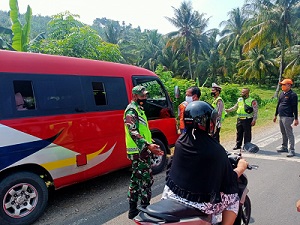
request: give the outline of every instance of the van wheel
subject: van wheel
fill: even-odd
[[[0,225],[7,225],[11,224],[18,225],[26,225],[31,224],[41,216],[45,209],[48,201],[48,190],[44,181],[37,175],[33,173],[29,172],[19,172],[11,175],[3,179],[0,183],[0,198],[1,202],[0,213]]]
[[[162,156],[154,155],[153,153],[151,161],[152,168],[152,172],[153,174],[157,174],[163,171],[165,167],[166,163],[166,155],[167,153],[166,148],[163,142],[160,140],[156,138],[153,138],[155,144],[159,145],[161,149],[164,153],[164,155]]]

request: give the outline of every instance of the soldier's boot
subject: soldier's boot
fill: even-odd
[[[129,201],[129,208],[128,217],[129,219],[133,219],[134,217],[138,215],[139,212],[137,208],[137,203],[135,202]]]
[[[150,206],[150,203],[148,202],[141,202],[141,205],[140,206],[145,209],[149,204]]]

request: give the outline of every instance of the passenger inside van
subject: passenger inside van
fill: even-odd
[[[19,92],[15,94],[16,108],[18,111],[25,110],[27,110],[26,106],[25,108],[25,103],[23,98],[20,92]]]
[[[171,118],[170,109],[168,108],[164,108],[160,110],[160,114],[159,117],[162,118]]]

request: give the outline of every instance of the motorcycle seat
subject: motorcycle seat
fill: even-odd
[[[151,216],[161,219],[162,219],[167,222],[176,222],[181,221],[179,220],[183,218],[196,217],[202,217],[200,218],[206,221],[210,221],[211,217],[211,216],[208,215],[193,207],[187,205],[183,203],[170,199],[165,199],[148,206],[144,209],[140,208],[140,210],[146,213]]]

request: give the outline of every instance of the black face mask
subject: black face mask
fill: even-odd
[[[146,101],[146,99],[137,99],[137,104],[142,106],[145,105]]]
[[[211,92],[211,96],[214,97],[216,96],[216,93],[215,92]]]

